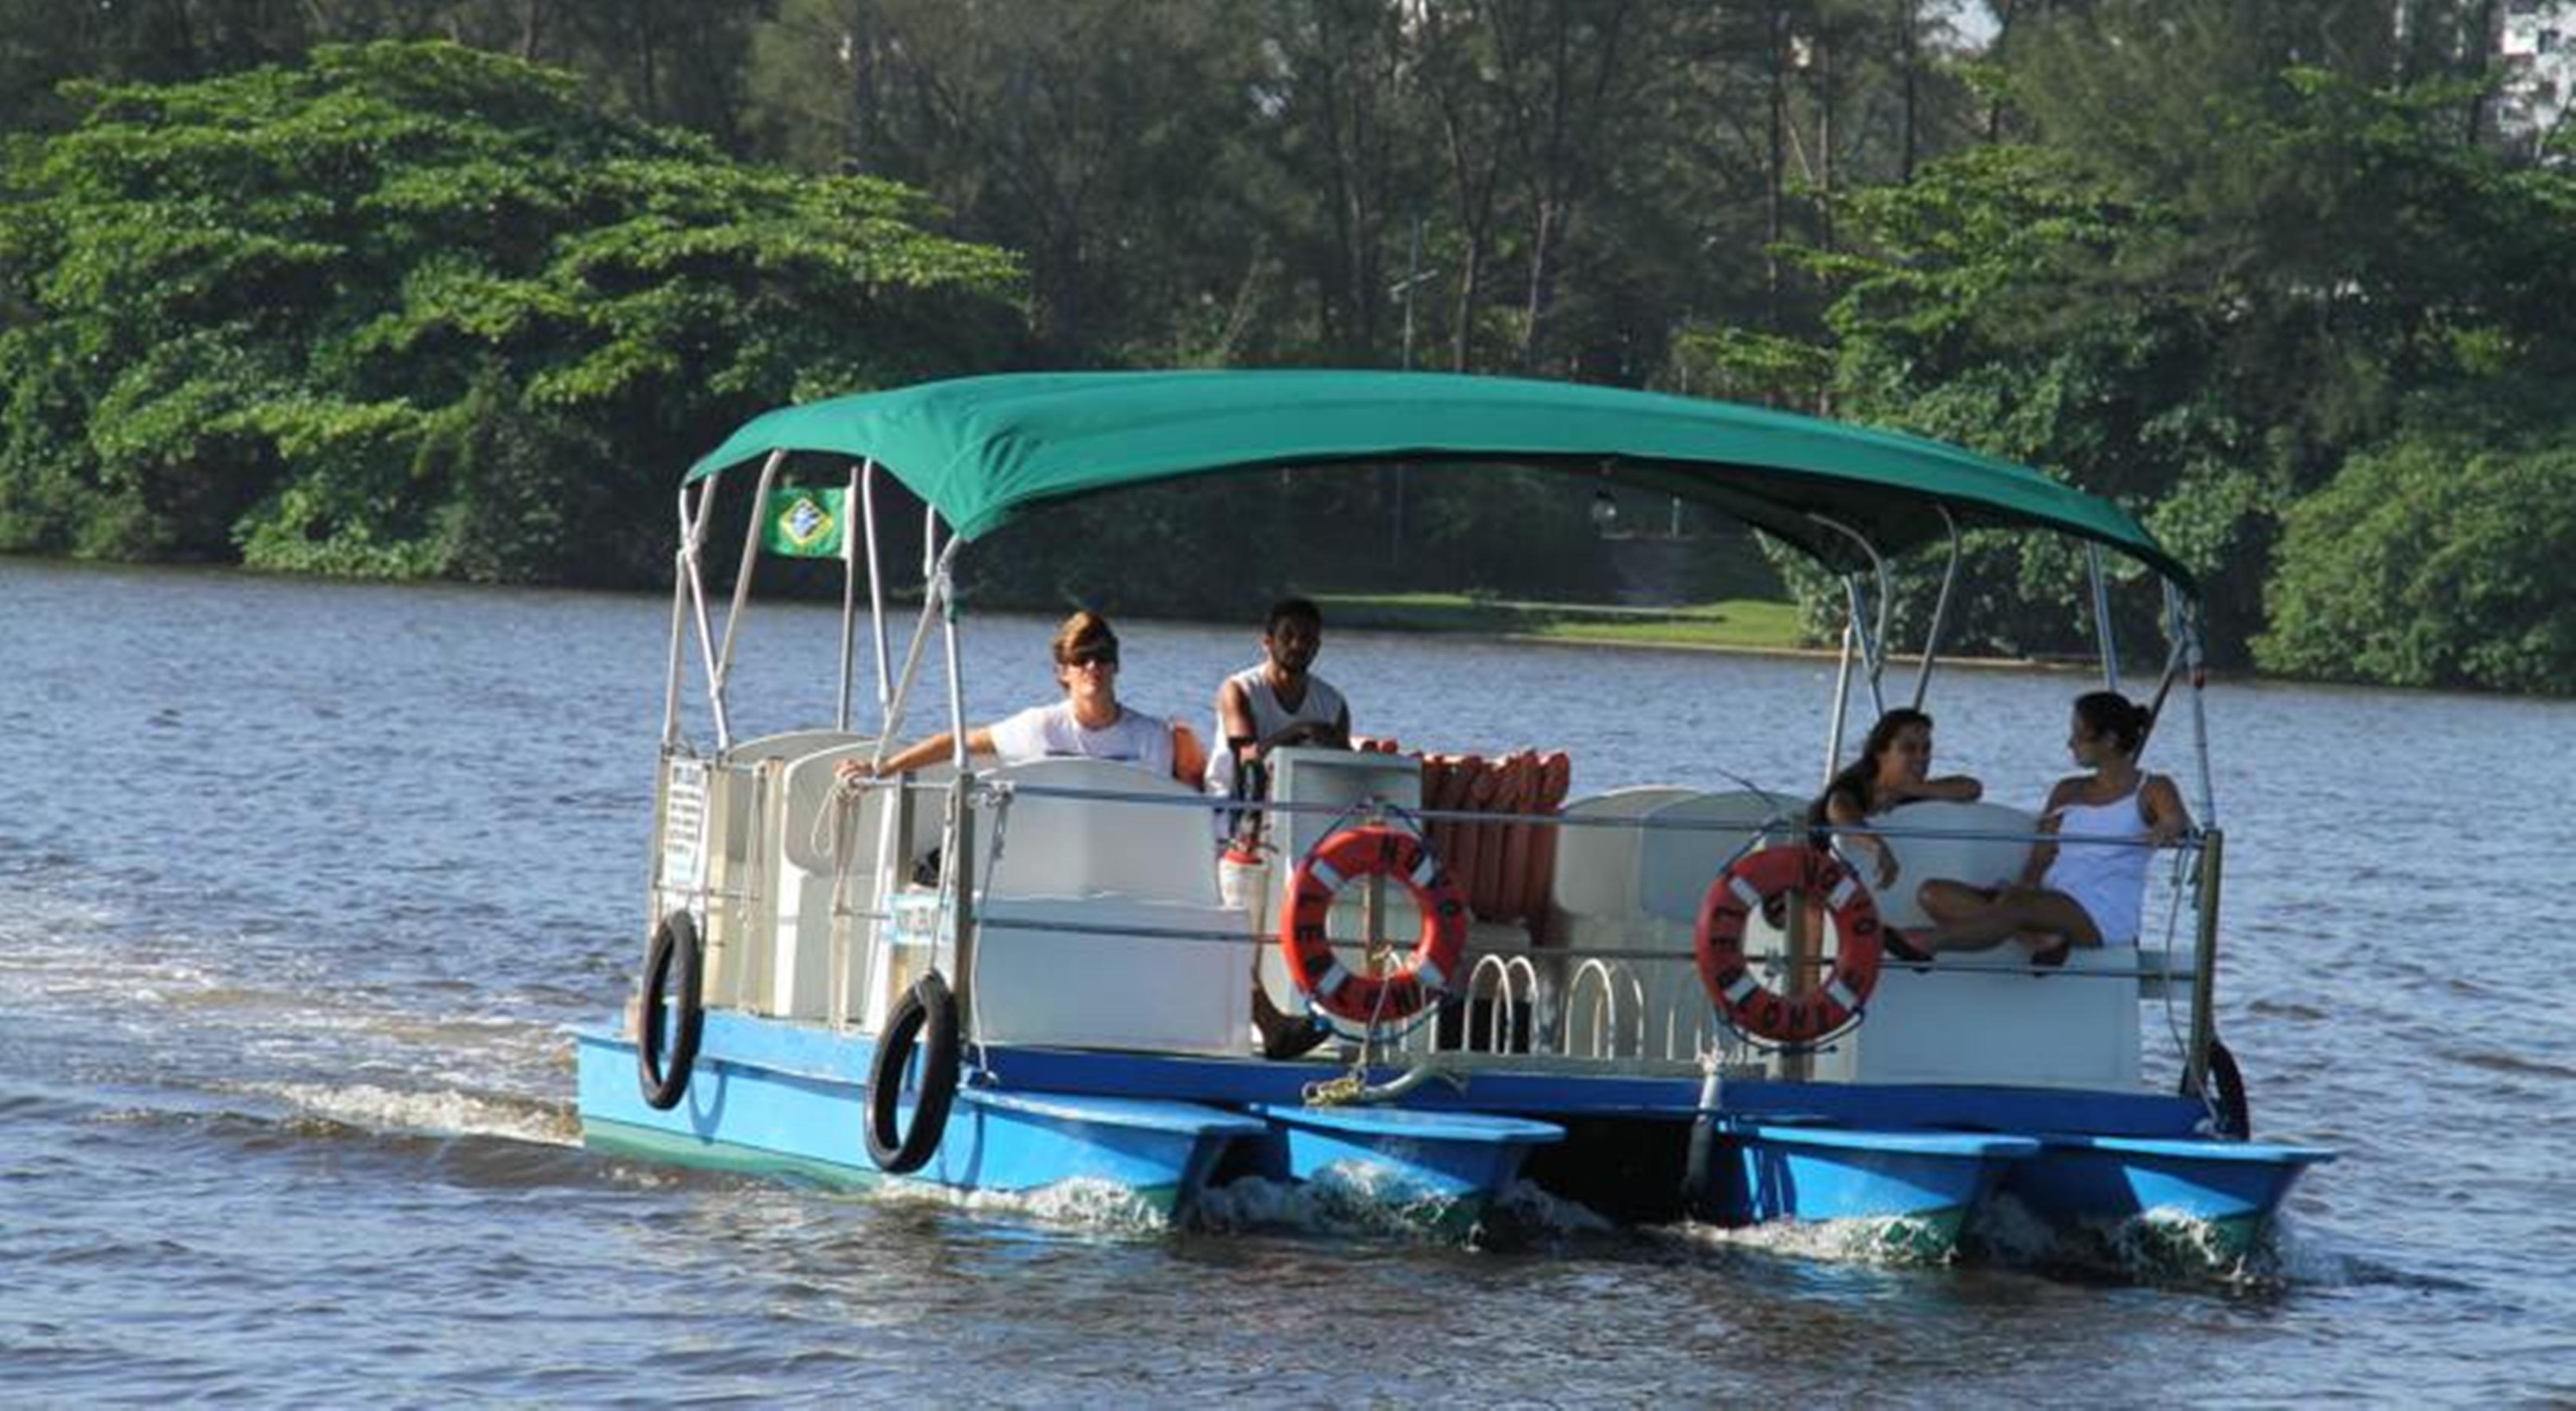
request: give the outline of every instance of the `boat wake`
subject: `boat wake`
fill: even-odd
[[[270,1097],[286,1105],[291,1112],[379,1132],[488,1137],[548,1146],[579,1147],[579,1120],[565,1103],[517,1096],[449,1090],[410,1091],[371,1084],[334,1085],[282,1082],[244,1085],[241,1091]]]
[[[921,1183],[902,1183],[881,1188],[899,1192],[902,1197],[942,1201],[977,1214],[997,1214],[1105,1234],[1153,1234],[1168,1230],[1170,1223],[1162,1210],[1130,1188],[1110,1181],[1072,1180],[1029,1193],[960,1192]]]
[[[2178,1288],[2205,1287],[2236,1293],[2274,1293],[2289,1286],[2339,1282],[2296,1254],[2298,1246],[2283,1217],[2276,1217],[2252,1246],[2224,1225],[2172,1211],[2151,1211],[2105,1226],[2058,1228],[2036,1217],[2009,1194],[1983,1202],[1961,1236],[1961,1258],[1988,1266],[2029,1270],[2059,1277]]]
[[[1287,1232],[1439,1244],[1522,1247],[1566,1236],[1610,1232],[1614,1224],[1582,1205],[1555,1197],[1529,1181],[1517,1181],[1503,1190],[1481,1213],[1463,1209],[1452,1199],[1428,1195],[1380,1168],[1335,1167],[1326,1180],[1298,1184],[1248,1176],[1204,1192],[1188,1222],[1191,1228],[1212,1233]]]
[[[1686,1223],[1665,1232],[1694,1248],[1742,1250],[1815,1262],[1897,1268],[1938,1266],[1952,1261],[1951,1242],[1919,1221],[1901,1217],[1806,1221],[1784,1220],[1734,1227]]]

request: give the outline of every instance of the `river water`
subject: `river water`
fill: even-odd
[[[1894,1266],[1790,1232],[1600,1231],[1572,1211],[1543,1212],[1525,1236],[1472,1248],[1265,1220],[1244,1231],[1157,1231],[1109,1209],[825,1193],[595,1157],[577,1147],[567,1029],[613,1013],[639,960],[650,784],[669,608],[647,597],[370,586],[0,561],[0,887],[0,1401],[23,1404],[204,1398],[402,1405],[749,1401],[1641,1403],[1787,1395],[1830,1402],[2270,1402],[2321,1395],[2444,1403],[2576,1398],[2576,979],[2570,826],[2576,705],[2421,694],[2226,684],[2209,694],[2219,819],[2231,837],[2220,1025],[2247,1071],[2258,1135],[2340,1148],[2302,1184],[2272,1246],[2234,1275],[2099,1277],[2054,1268]],[[1352,696],[1359,728],[1432,749],[1568,748],[1578,793],[1641,782],[1811,784],[1821,763],[1829,664],[1677,653],[1495,645],[1335,633],[1319,666]],[[1995,799],[2033,804],[2060,771],[2069,675],[1947,670],[1933,682],[1941,767],[1980,774]],[[782,607],[745,629],[746,735],[828,716],[831,617]],[[1130,622],[1122,691],[1132,704],[1201,719],[1215,680],[1254,655],[1256,631]],[[1050,693],[1039,619],[970,621],[965,668],[979,717]]]

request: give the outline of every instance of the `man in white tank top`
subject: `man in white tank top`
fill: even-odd
[[[1257,763],[1269,749],[1291,744],[1349,745],[1349,716],[1345,700],[1335,688],[1310,672],[1323,638],[1321,610],[1309,599],[1288,597],[1272,605],[1265,619],[1262,663],[1225,678],[1217,693],[1216,710],[1220,747],[1210,751],[1205,785],[1210,793],[1230,797],[1263,797],[1267,791]],[[1261,986],[1257,953],[1253,979],[1253,1019],[1263,1053],[1273,1058],[1296,1058],[1332,1036],[1330,1028],[1319,1021],[1281,1012]],[[1246,810],[1237,815],[1218,814],[1219,830],[1229,835],[1228,866],[1251,867],[1247,886],[1256,891],[1268,886],[1268,869],[1261,859],[1260,814]]]
[[[1310,670],[1323,642],[1321,609],[1305,598],[1288,598],[1271,606],[1262,638],[1265,661],[1224,679],[1216,698],[1217,726],[1225,748],[1211,752],[1210,790],[1229,793],[1236,768],[1271,748],[1287,744],[1349,744],[1350,716],[1341,693]]]

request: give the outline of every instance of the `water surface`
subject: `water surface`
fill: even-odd
[[[0,625],[0,884],[0,1389],[22,1403],[203,1397],[406,1404],[923,1398],[1037,1406],[1080,1399],[1620,1403],[1778,1395],[1834,1401],[2273,1401],[2322,1394],[2445,1402],[2576,1397],[2576,1038],[2572,1038],[2569,704],[2240,684],[2210,693],[2217,817],[2231,837],[2220,1023],[2250,1076],[2258,1134],[2342,1149],[2300,1187],[2274,1249],[2241,1279],[2111,1280],[2029,1268],[1894,1268],[1789,1234],[1594,1230],[1576,1212],[1533,1210],[1515,1238],[1467,1249],[1263,1218],[1243,1230],[1163,1232],[1100,1200],[1011,1204],[823,1193],[595,1157],[576,1146],[567,1029],[613,1012],[636,966],[668,603],[653,598],[361,585],[0,562],[11,613]],[[1821,767],[1830,664],[1333,633],[1320,668],[1350,694],[1360,729],[1436,750],[1569,749],[1578,793],[1643,782],[1808,788]],[[2060,773],[2069,676],[1962,670],[1935,679],[1940,761],[2027,805]],[[755,617],[742,640],[746,735],[813,721],[831,708],[832,616],[790,608]],[[1253,658],[1258,630],[1124,623],[1128,700],[1202,722],[1217,678]],[[969,712],[984,719],[1049,693],[1044,620],[1001,616],[968,624]]]

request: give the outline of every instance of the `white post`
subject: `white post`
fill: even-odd
[[[2087,540],[2085,546],[2094,617],[2096,623],[2104,675],[2104,689],[2115,692],[2121,691],[2121,672],[2100,544]]]
[[[784,449],[773,451],[764,463],[754,495],[734,590],[728,610],[723,636],[713,667],[713,693],[716,699],[719,725],[719,750],[730,749],[731,739],[729,719],[724,706],[724,692],[741,619],[745,612],[755,573],[767,495],[787,454]]]
[[[866,536],[872,632],[877,670],[877,697],[881,735],[891,730],[888,720],[891,705],[892,677],[883,598],[883,585],[874,502],[876,464],[871,457],[865,464],[862,480],[861,503]]]

